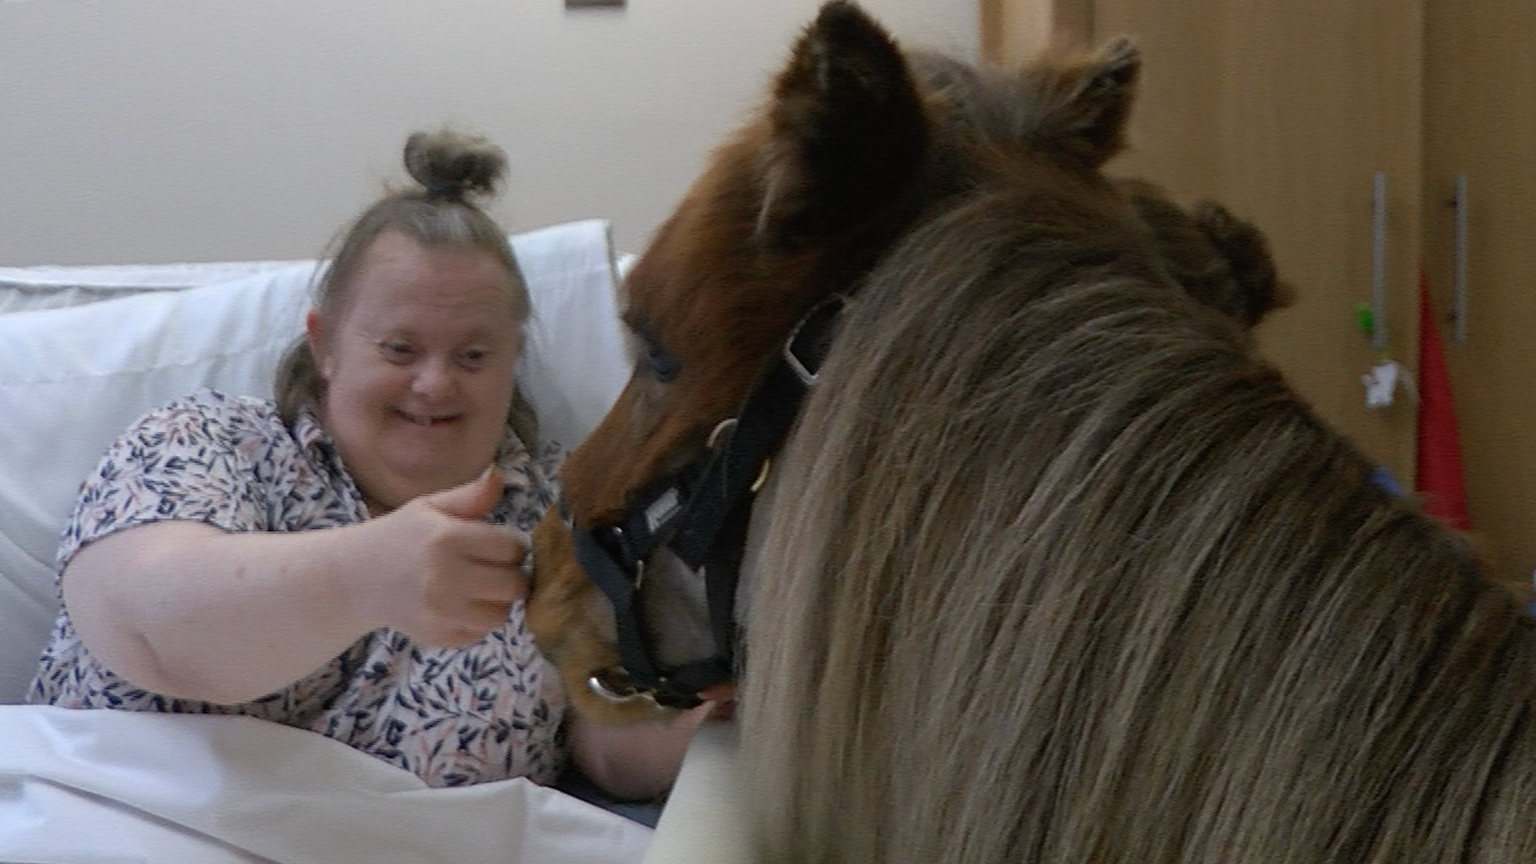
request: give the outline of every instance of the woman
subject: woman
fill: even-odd
[[[493,193],[506,165],[503,152],[481,139],[446,133],[412,135],[405,147],[405,165],[418,186],[386,195],[362,213],[345,234],[320,283],[305,332],[278,370],[275,402],[202,391],[145,415],[112,446],[84,486],[58,555],[63,607],[28,700],[71,707],[251,715],[321,732],[444,786],[523,776],[550,783],[562,769],[564,698],[524,627],[526,531],[554,498],[555,448],[534,455],[534,419],[513,378],[530,304],[504,231],[471,198]],[[570,720],[568,732],[578,765],[600,786],[620,797],[652,797],[669,787],[697,713],[668,726],[611,729]]]

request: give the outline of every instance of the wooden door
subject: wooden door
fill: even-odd
[[[1536,332],[1536,149],[1536,5],[1527,0],[1430,0],[1427,7],[1426,75],[1425,262],[1440,318],[1460,426],[1470,515],[1496,575],[1523,587],[1529,586],[1536,555]],[[1456,175],[1466,175],[1468,196],[1466,342],[1454,342],[1452,319],[1456,224],[1452,203]]]
[[[1276,314],[1260,328],[1261,345],[1321,414],[1406,484],[1413,466],[1414,407],[1404,394],[1388,409],[1367,409],[1360,380],[1379,354],[1358,327],[1356,305],[1372,301],[1374,175],[1386,177],[1387,296],[1386,309],[1388,351],[1411,366],[1416,352],[1414,289],[1420,220],[1422,17],[1414,13],[1420,0],[1295,0],[1285,3],[1250,0],[1029,0],[1030,6],[1048,9],[1054,30],[1082,25],[1076,36],[1096,42],[1122,33],[1136,38],[1144,57],[1143,85],[1131,123],[1131,149],[1111,170],[1155,179],[1183,199],[1212,197],[1263,228],[1271,241],[1281,273],[1297,289],[1298,305]],[[1003,38],[986,39],[1004,62],[1017,61]],[[1021,0],[996,0],[1004,6],[1017,6]]]

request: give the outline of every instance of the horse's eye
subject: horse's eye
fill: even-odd
[[[681,371],[681,359],[652,344],[647,350],[646,361],[657,381],[664,384],[672,382]]]

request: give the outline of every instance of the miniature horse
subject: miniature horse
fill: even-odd
[[[1482,580],[1463,540],[1369,482],[1371,464],[1308,407],[1258,355],[1241,325],[1180,291],[1101,165],[1120,148],[1139,59],[1123,42],[1080,61],[1056,59],[1011,77],[901,50],[851,3],[830,2],[805,32],[763,115],[724,146],[631,274],[628,319],[644,347],[635,375],[608,418],[566,464],[566,500],[536,531],[538,572],[529,621],[579,698],[589,672],[614,666],[614,616],[577,566],[581,534],[618,524],[704,448],[808,310],[830,293],[849,296],[833,342],[771,473],[773,500],[756,505],[740,719],[755,848],[763,862],[1093,862],[1265,864],[1536,861],[1535,632],[1507,593]],[[647,576],[682,582],[687,568],[659,559]],[[614,719],[657,709],[616,705]]]

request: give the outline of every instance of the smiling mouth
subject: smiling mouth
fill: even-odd
[[[397,409],[397,414],[407,421],[415,425],[426,427],[445,424],[456,419],[458,415],[448,415],[438,416],[417,414]]]

